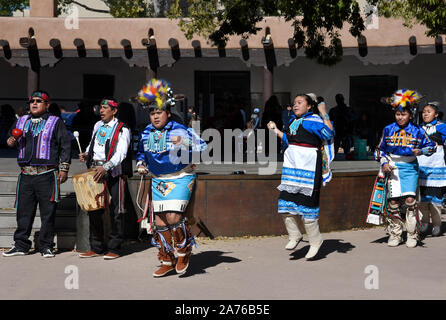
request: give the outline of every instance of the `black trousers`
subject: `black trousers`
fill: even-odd
[[[19,176],[20,180],[18,185],[17,212],[16,218],[17,222],[17,228],[14,234],[15,247],[20,250],[27,251],[31,248],[32,243],[29,239],[36,213],[37,205],[39,205],[41,222],[39,238],[40,247],[41,251],[48,248],[52,249],[54,245],[55,223],[55,219],[57,204],[55,201],[51,201],[55,194],[55,179],[54,172],[50,172],[42,175],[26,175],[22,174]]]
[[[108,175],[107,174],[106,183],[111,196],[111,203],[109,208],[110,222],[110,232],[108,242],[106,245],[104,241],[104,215],[105,211],[104,209],[89,212],[90,234],[90,250],[91,250],[98,254],[108,252],[119,254],[124,235],[122,223],[123,216],[119,211],[119,204],[120,186],[119,182],[120,178],[118,177],[113,178]]]

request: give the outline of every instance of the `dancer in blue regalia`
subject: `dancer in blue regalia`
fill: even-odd
[[[190,226],[184,216],[185,211],[191,196],[195,179],[194,168],[192,161],[192,153],[203,151],[206,147],[206,143],[197,135],[193,129],[171,120],[171,108],[175,103],[170,85],[164,80],[153,79],[138,93],[138,101],[150,111],[150,124],[142,131],[137,157],[137,166],[139,174],[144,175],[150,174],[152,178],[152,204],[155,217],[155,224],[153,242],[159,249],[158,259],[161,263],[161,267],[153,273],[153,277],[161,277],[174,270],[179,274],[184,273],[188,267],[194,239],[190,231]],[[173,252],[177,251],[177,259]]]
[[[269,122],[267,126],[281,138],[285,148],[281,182],[278,188],[280,192],[278,203],[278,211],[282,216],[289,235],[289,241],[285,248],[289,250],[294,249],[302,238],[297,223],[297,216],[301,216],[309,240],[310,248],[305,259],[311,259],[315,257],[323,241],[318,225],[320,189],[331,177],[329,165],[333,158],[334,152],[332,140],[334,136],[333,126],[326,111],[325,103],[317,104],[317,97],[313,94],[297,94],[294,100],[293,113],[287,131],[283,132],[279,130],[274,122]],[[319,115],[312,112],[318,111]]]
[[[392,97],[392,105],[395,111],[395,122],[384,128],[381,140],[375,151],[375,159],[381,163],[380,174],[388,174],[387,215],[388,230],[389,235],[388,246],[394,247],[399,245],[402,241],[402,235],[404,220],[407,233],[406,247],[416,247],[419,237],[420,218],[417,208],[416,196],[418,185],[418,165],[417,156],[423,155],[430,156],[435,150],[436,144],[429,139],[423,128],[411,122],[414,112],[411,108],[415,108],[421,97],[417,91],[402,89],[394,93]],[[403,202],[405,206],[404,212],[402,206]]]
[[[422,126],[431,140],[437,143],[436,153],[428,157],[423,155],[418,156],[419,168],[420,202],[420,208],[423,216],[422,221],[421,233],[426,233],[431,219],[432,221],[432,236],[439,236],[441,233],[441,209],[446,189],[446,168],[444,146],[446,139],[446,124],[441,122],[438,118],[439,110],[439,102],[430,102],[423,107],[422,115],[423,121]]]

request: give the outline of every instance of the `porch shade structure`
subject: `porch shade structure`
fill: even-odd
[[[143,67],[147,69],[147,78],[156,77],[159,68],[172,65],[184,58],[214,58],[219,59],[238,58],[249,67],[254,66],[263,67],[263,100],[266,101],[273,92],[273,69],[283,65],[288,66],[297,59],[304,57],[304,49],[298,49],[292,37],[293,29],[291,23],[276,17],[266,17],[259,25],[265,32],[247,37],[231,36],[225,46],[214,47],[207,38],[199,37],[189,41],[178,26],[176,21],[165,18],[140,18],[136,19],[116,18],[98,18],[78,19],[78,29],[66,29],[64,18],[52,17],[1,17],[0,22],[0,57],[13,66],[17,65],[29,68],[28,79],[28,91],[39,86],[39,69],[47,66],[52,67],[62,59],[71,57],[87,59],[100,57],[106,59],[119,57],[131,66]],[[399,20],[380,18],[380,29],[365,30],[359,38],[353,37],[348,31],[348,26],[344,27],[340,32],[344,56],[354,55],[365,64],[390,64],[407,63],[420,54],[443,54],[443,40],[441,36],[434,38],[425,36],[426,28],[418,24],[411,29],[404,28]]]

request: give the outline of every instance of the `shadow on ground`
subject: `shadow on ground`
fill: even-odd
[[[334,252],[342,253],[346,253],[352,250],[352,249],[356,247],[349,242],[341,242],[345,240],[339,239],[329,239],[324,241],[317,254],[317,256],[310,260],[315,261],[326,258],[330,254]],[[311,246],[307,245],[295,251],[290,254],[290,260],[296,260],[304,258],[308,251]]]
[[[180,278],[184,278],[192,276],[197,274],[201,274],[206,273],[206,269],[212,267],[216,266],[222,263],[234,263],[242,261],[240,259],[228,256],[224,256],[224,254],[228,254],[233,252],[211,251],[201,252],[196,254],[192,254],[189,267],[185,274],[181,275]]]
[[[130,240],[132,241],[127,241],[122,245],[120,255],[121,257],[144,251],[152,247],[153,247],[150,242],[146,240],[142,241],[138,240]],[[58,248],[56,253],[71,252],[75,252],[80,253],[80,251],[75,251],[72,249],[62,249]],[[29,253],[29,254],[33,254],[40,253],[39,249],[32,249]]]
[[[149,241],[132,241],[124,245],[121,250],[121,256],[131,255],[131,254],[143,251],[148,249],[151,247],[153,247]]]

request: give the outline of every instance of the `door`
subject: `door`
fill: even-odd
[[[350,105],[355,111],[357,118],[355,133],[368,140],[368,144],[373,151],[381,137],[383,128],[394,121],[394,114],[391,107],[382,103],[380,98],[389,97],[398,89],[398,77],[391,75],[369,75],[365,76],[350,76]]]
[[[195,71],[195,104],[204,123],[211,119],[217,119],[218,125],[226,126],[229,124],[219,124],[218,119],[233,113],[236,108],[242,108],[249,116],[250,108],[250,75],[249,71],[245,72],[231,71]]]

